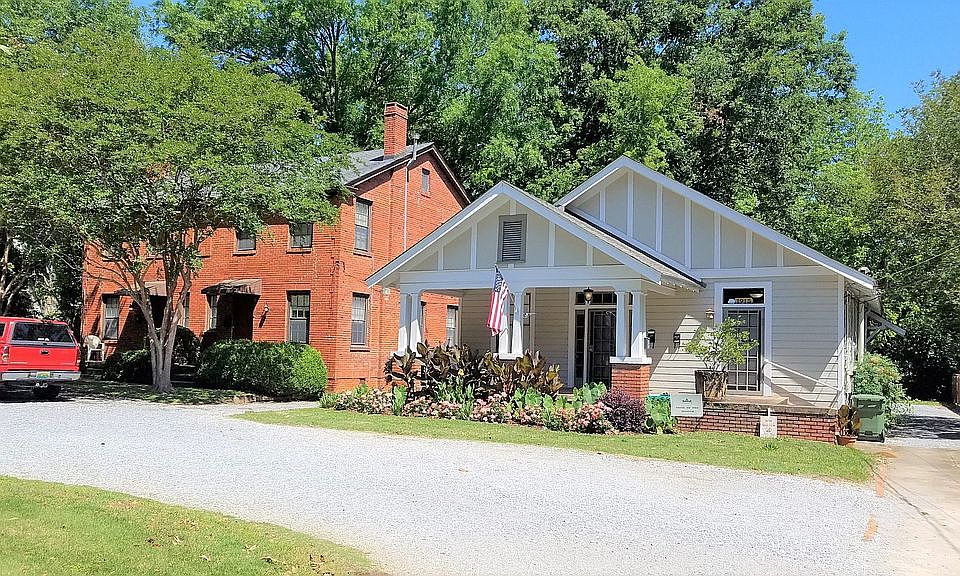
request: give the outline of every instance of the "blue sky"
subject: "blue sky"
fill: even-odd
[[[960,3],[956,0],[814,0],[815,9],[825,15],[825,23],[831,33],[847,31],[845,43],[858,68],[857,87],[883,99],[887,111],[893,115],[900,109],[918,104],[914,88],[915,83],[928,80],[932,71],[939,70],[949,76],[960,70]],[[891,127],[898,127],[900,122],[898,115],[890,120]]]

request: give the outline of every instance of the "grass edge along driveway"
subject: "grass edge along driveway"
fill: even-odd
[[[376,574],[363,552],[269,524],[248,522],[220,514],[164,504],[119,493],[81,486],[74,486],[0,476],[0,574],[151,574],[186,576],[225,574],[245,576],[267,574],[358,576]]]
[[[702,464],[772,473],[800,475],[826,479],[839,479],[861,483],[871,478],[876,456],[854,449],[825,443],[784,438],[767,439],[731,433],[697,432],[672,435],[651,435],[617,434],[599,435],[552,431],[534,427],[455,420],[437,420],[419,417],[402,417],[366,414],[322,408],[300,409],[242,413],[234,417],[262,423],[323,428],[411,436],[533,445]]]

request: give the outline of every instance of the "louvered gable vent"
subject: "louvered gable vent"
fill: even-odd
[[[525,258],[525,247],[526,215],[518,215],[516,216],[501,216],[500,221],[499,258],[499,262],[522,262]]]

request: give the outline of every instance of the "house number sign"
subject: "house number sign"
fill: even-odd
[[[670,393],[671,416],[698,417],[702,417],[704,413],[703,408],[703,398],[701,394],[691,393]]]

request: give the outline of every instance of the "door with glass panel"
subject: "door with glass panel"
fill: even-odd
[[[762,363],[761,355],[763,334],[763,316],[764,310],[760,308],[744,309],[724,309],[724,319],[731,318],[740,321],[740,329],[747,331],[751,340],[757,343],[746,352],[744,362],[737,364],[729,364],[728,369],[728,390],[734,391],[755,392],[760,391],[760,386]]]

